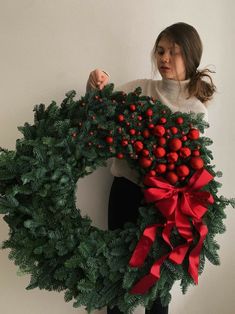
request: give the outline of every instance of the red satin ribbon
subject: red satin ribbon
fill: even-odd
[[[198,283],[198,272],[200,253],[205,239],[208,232],[207,226],[202,222],[202,218],[207,210],[207,206],[214,202],[213,196],[208,192],[199,190],[211,181],[214,177],[205,169],[196,171],[190,179],[188,185],[184,187],[176,187],[170,184],[164,178],[150,177],[145,177],[144,184],[151,187],[144,190],[144,196],[147,203],[155,203],[156,208],[161,211],[166,219],[165,225],[157,224],[146,227],[135,249],[129,262],[130,267],[142,267],[154,241],[159,227],[164,227],[162,234],[163,240],[170,246],[171,251],[156,261],[152,266],[149,273],[138,281],[129,293],[136,294],[145,294],[151,286],[160,278],[160,269],[162,264],[167,258],[177,264],[181,264],[194,241],[194,237],[192,223],[199,234],[199,241],[189,254],[189,266],[188,271],[195,283]],[[179,233],[187,242],[174,248],[170,241],[170,233],[175,226]]]

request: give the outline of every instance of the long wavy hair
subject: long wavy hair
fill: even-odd
[[[162,38],[166,38],[174,44],[175,43],[179,45],[181,49],[184,62],[186,70],[186,80],[190,78],[190,80],[187,86],[189,97],[195,96],[197,98],[206,105],[207,101],[211,100],[216,90],[216,86],[215,86],[211,77],[209,73],[216,73],[206,68],[199,70],[198,68],[201,60],[203,48],[202,42],[198,33],[194,27],[188,24],[183,22],[179,22],[171,25],[160,32],[157,38],[153,48],[151,52],[151,56],[152,64],[156,72],[157,67],[156,60],[156,55],[157,47],[159,42]],[[207,80],[206,82],[205,77]]]

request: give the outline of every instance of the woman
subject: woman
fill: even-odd
[[[152,61],[155,67],[159,71],[162,78],[161,80],[143,79],[138,79],[127,83],[116,88],[127,93],[132,91],[140,85],[143,95],[149,96],[159,100],[170,108],[173,112],[177,111],[186,112],[204,113],[204,119],[208,121],[207,105],[209,100],[211,100],[216,89],[209,74],[210,70],[206,69],[202,71],[198,70],[202,54],[202,43],[199,35],[195,28],[188,24],[180,22],[172,25],[163,30],[158,36],[152,51]],[[137,183],[137,173],[132,169],[130,169],[126,161],[114,158],[111,167],[111,172],[114,176],[114,180],[111,189],[109,201],[108,218],[108,228],[111,230],[118,228],[122,228],[126,221],[136,222],[138,214],[138,208],[143,197],[140,186]],[[109,81],[109,74],[99,69],[97,69],[91,72],[87,83],[87,91],[93,88],[102,89]],[[146,314],[168,314],[168,308],[161,305],[160,298],[157,298],[150,309],[146,310]],[[108,309],[107,314],[116,314],[120,313],[119,308]],[[206,77],[207,81],[202,79]]]

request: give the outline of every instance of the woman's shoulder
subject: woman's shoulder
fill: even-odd
[[[189,110],[196,113],[203,113],[204,115],[204,120],[208,122],[208,112],[207,105],[201,102],[198,98],[194,97],[192,97],[189,99],[190,107],[189,105]]]

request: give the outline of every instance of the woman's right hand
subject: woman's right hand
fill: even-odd
[[[109,75],[105,72],[100,69],[94,69],[90,74],[87,83],[87,89],[97,89],[101,90],[105,87],[104,86],[108,84],[109,80]]]

